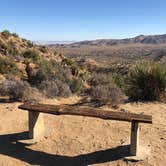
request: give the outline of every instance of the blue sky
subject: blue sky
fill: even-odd
[[[88,39],[87,40],[95,39],[108,38],[122,38],[131,37],[142,34],[162,34],[166,33],[166,0],[0,0],[0,31],[5,29],[9,29],[10,31],[18,33],[20,36],[32,40],[75,40],[75,41]]]

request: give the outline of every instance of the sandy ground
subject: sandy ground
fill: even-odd
[[[144,161],[134,162],[126,162],[123,158],[128,155],[130,130],[130,123],[109,120],[109,121],[94,118],[70,116],[56,116],[44,114],[44,119],[46,130],[44,139],[36,143],[31,144],[20,141],[21,140],[27,139],[28,121],[28,115],[26,111],[19,110],[17,108],[20,103],[6,103],[1,100],[0,107],[0,166],[27,166],[31,165],[54,166],[87,166],[89,165],[100,166],[166,166],[166,104],[156,103],[138,103],[121,105],[121,108],[127,109],[131,112],[139,113],[143,112],[146,114],[153,115],[153,125],[147,124],[140,124],[140,146],[146,153],[148,150],[148,156]],[[78,102],[79,98],[74,98],[59,100],[45,100],[44,103],[55,104],[65,104]]]

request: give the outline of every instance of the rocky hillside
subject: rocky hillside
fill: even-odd
[[[84,83],[87,77],[87,71],[82,68],[74,61],[65,57],[61,54],[55,51],[50,50],[47,46],[36,45],[30,41],[21,38],[16,34],[6,30],[0,33],[0,96],[9,96],[10,99],[15,100],[30,100],[34,97],[38,99],[38,98],[43,96],[52,98],[55,97],[67,97],[73,94],[80,92],[84,86]]]
[[[25,51],[34,51],[48,59],[53,59],[56,61],[61,61],[62,59],[61,55],[58,54],[51,51],[45,46],[43,46],[37,45],[30,41],[25,39],[20,38],[16,33],[12,33],[7,30],[6,30],[0,33],[0,57],[4,57],[6,56],[14,59],[20,61]]]

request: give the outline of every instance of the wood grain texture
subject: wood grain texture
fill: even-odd
[[[117,111],[118,112],[112,111],[107,111],[99,109],[91,108],[92,107],[86,108],[80,108],[75,106],[63,105],[56,105],[38,104],[22,104],[24,105],[20,105],[18,108],[25,110],[36,112],[40,112],[57,115],[70,115],[85,116],[99,118],[107,120],[115,120],[133,122],[131,121],[136,121],[144,123],[152,123],[152,116],[148,115],[137,114],[121,112]]]

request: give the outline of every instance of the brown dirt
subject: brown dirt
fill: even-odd
[[[145,124],[141,124],[140,137],[140,145],[142,149],[151,149],[148,158],[143,161],[135,162],[127,162],[122,159],[128,155],[130,128],[130,124],[126,122],[110,121],[106,121],[94,118],[69,116],[54,116],[45,114],[44,117],[46,131],[44,139],[34,144],[23,143],[19,140],[27,139],[27,111],[18,110],[17,108],[20,103],[5,103],[5,101],[1,101],[0,106],[0,166],[26,166],[30,165],[55,166],[87,166],[87,165],[104,166],[165,166],[166,162],[166,126],[165,122],[166,116],[166,104],[156,103],[137,103],[121,105],[121,108],[127,109],[131,112],[139,113],[143,112],[147,114],[153,115],[153,125]],[[79,98],[75,97],[69,100],[65,99],[61,100],[46,100],[42,103],[57,104],[65,104],[78,102]]]

